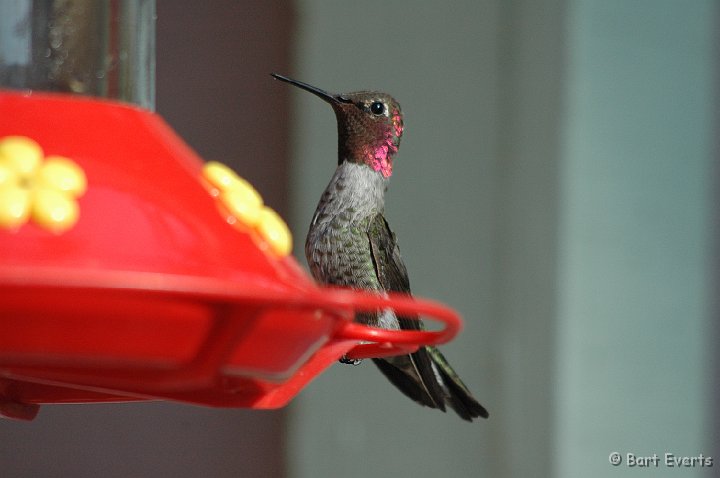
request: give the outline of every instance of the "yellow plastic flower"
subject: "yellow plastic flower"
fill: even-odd
[[[276,212],[263,204],[262,197],[249,182],[239,176],[232,170],[222,163],[211,161],[204,166],[202,176],[209,188],[211,194],[217,198],[225,213],[227,221],[241,229],[254,230],[264,241],[259,245],[263,248],[268,248],[277,256],[287,256],[292,250],[292,236],[286,224]]]
[[[30,138],[21,136],[8,136],[0,139],[0,229],[17,229],[31,220],[38,225],[55,233],[61,233],[72,227],[79,218],[79,207],[76,199],[85,193],[87,186],[86,177],[83,170],[73,160],[60,156],[45,156],[39,144]]]

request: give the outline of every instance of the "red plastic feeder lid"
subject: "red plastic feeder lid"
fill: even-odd
[[[383,297],[358,292],[317,287],[289,254],[291,242],[287,226],[248,183],[220,163],[203,163],[156,114],[123,104],[68,96],[0,91],[0,314],[4,331],[0,336],[0,415],[32,419],[38,404],[166,399],[214,406],[268,408],[283,406],[316,376],[345,354],[356,358],[406,353],[424,345],[449,341],[460,329],[458,314],[436,303],[402,296]],[[371,328],[352,322],[356,311],[390,307],[399,312],[429,316],[446,323],[442,331],[391,331]]]

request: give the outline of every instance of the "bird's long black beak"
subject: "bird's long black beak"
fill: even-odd
[[[303,82],[292,79],[275,73],[271,73],[271,76],[277,79],[291,84],[297,87],[305,90],[317,96],[330,104],[345,103],[350,101],[340,95],[335,95],[326,91]]]

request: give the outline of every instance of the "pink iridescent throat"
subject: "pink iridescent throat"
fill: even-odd
[[[402,134],[403,128],[402,119],[398,111],[394,109],[392,119],[393,127],[391,131],[386,132],[380,144],[368,149],[364,152],[365,162],[375,171],[380,172],[386,179],[392,175],[393,157],[398,151],[399,138]]]
[[[365,156],[366,162],[373,170],[381,172],[384,177],[390,177],[392,173],[392,155],[397,152],[397,147],[391,143],[387,143],[378,146],[367,152]]]

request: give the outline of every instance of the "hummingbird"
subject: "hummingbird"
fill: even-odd
[[[394,234],[384,216],[384,198],[403,130],[403,117],[399,103],[387,93],[369,91],[335,94],[273,72],[272,77],[310,92],[330,104],[336,115],[338,135],[338,160],[335,172],[321,197],[311,222],[305,245],[306,258],[314,279],[321,284],[366,290],[381,294],[389,292],[411,295],[408,274]],[[478,417],[488,418],[488,412],[473,396],[437,348],[423,345],[413,354],[372,359],[380,370],[403,394],[421,405],[445,411],[448,404],[461,418],[470,421]],[[358,313],[356,321],[372,326],[387,329],[423,329],[423,324],[416,318],[396,315],[392,310],[383,310],[373,313]],[[340,362],[357,364],[361,361],[344,358]]]

